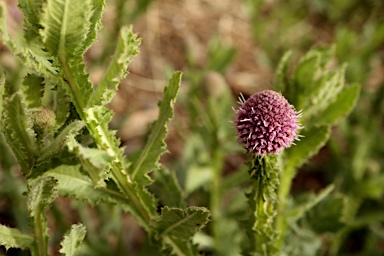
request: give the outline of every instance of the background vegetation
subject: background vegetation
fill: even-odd
[[[329,197],[322,201],[293,225],[295,231],[287,238],[292,247],[287,249],[288,255],[384,255],[384,249],[384,165],[383,161],[384,149],[383,123],[384,110],[384,2],[380,0],[345,0],[341,1],[301,0],[276,0],[272,1],[252,0],[191,0],[179,1],[173,0],[145,1],[109,0],[103,19],[104,25],[95,44],[85,55],[87,69],[93,82],[97,84],[105,72],[108,61],[116,46],[116,39],[121,27],[130,24],[142,40],[139,54],[129,66],[130,75],[120,84],[118,93],[109,105],[115,114],[111,127],[116,128],[128,155],[135,155],[142,148],[148,128],[158,115],[157,103],[173,70],[181,70],[184,74],[181,89],[176,103],[174,120],[170,124],[167,142],[169,152],[160,159],[178,177],[187,205],[208,206],[216,219],[194,238],[201,246],[200,250],[207,255],[236,255],[243,248],[244,236],[239,230],[240,223],[236,221],[246,214],[247,202],[244,192],[251,190],[245,163],[248,159],[240,145],[236,143],[235,130],[230,122],[234,116],[232,109],[240,92],[248,96],[259,90],[273,87],[277,83],[273,79],[278,68],[278,63],[287,51],[292,51],[291,62],[295,63],[311,49],[319,46],[332,45],[334,50],[331,66],[347,62],[346,82],[361,84],[360,98],[355,109],[348,118],[341,120],[333,127],[330,139],[317,155],[300,168],[293,182],[289,204],[299,204],[311,199],[330,184],[336,185]],[[74,223],[81,220],[87,228],[86,245],[82,253],[86,255],[155,255],[157,249],[150,247],[143,231],[132,217],[122,213],[118,207],[107,205],[91,206],[81,201],[58,197],[48,214],[51,228],[52,248],[56,251],[63,233]],[[26,191],[26,186],[18,171],[6,172],[0,173],[0,222],[24,230],[28,228],[27,209],[22,193]],[[164,205],[179,206],[180,200],[174,198],[172,190],[164,190],[170,182],[152,174],[157,181],[151,188]],[[22,16],[15,1],[7,0],[8,26],[15,37],[21,28]],[[17,73],[18,64],[7,47],[1,46],[0,63],[5,71]],[[29,255],[21,250],[9,249],[6,255]],[[1,167],[11,165],[0,156]]]

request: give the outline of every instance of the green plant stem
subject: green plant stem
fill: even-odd
[[[45,230],[46,221],[44,219],[43,214],[44,213],[40,212],[35,216],[34,215],[33,222],[36,245],[35,255],[42,256],[47,256],[47,248],[48,250],[47,243],[47,239],[46,239],[44,230]]]
[[[279,234],[278,238],[276,242],[276,246],[279,252],[282,248],[283,247],[287,229],[286,214],[285,216],[287,198],[291,189],[292,181],[296,174],[296,170],[291,167],[286,167],[280,174],[280,184],[278,192],[278,213],[276,219],[276,230]]]
[[[130,199],[132,203],[138,211],[142,220],[141,224],[142,224],[147,231],[149,230],[149,225],[151,218],[151,214],[144,206],[137,196],[134,191],[133,185],[131,180],[127,173],[118,166],[118,163],[122,164],[124,162],[120,159],[117,159],[117,161],[112,162],[112,174],[116,183],[121,191]],[[83,110],[85,109],[86,105],[82,98],[80,93],[78,89],[79,87],[76,81],[73,77],[65,57],[61,57],[60,60],[63,66],[64,71],[66,80],[65,80],[68,85],[74,96],[74,104],[79,115],[82,120],[86,120],[85,114]],[[92,135],[100,149],[106,150],[109,148],[104,148],[102,143],[103,139],[96,129],[93,123],[86,122],[86,126],[89,131]],[[119,158],[117,152],[114,152],[115,157]],[[108,144],[113,145],[113,142]],[[115,151],[114,149],[111,150]]]
[[[263,201],[261,197],[262,193],[262,184],[259,179],[259,181],[254,184],[255,186],[255,213],[254,211],[255,216],[255,220],[256,222],[260,220],[258,220],[261,216],[261,209],[263,209]],[[263,251],[262,247],[263,243],[261,240],[262,237],[257,234],[257,232],[254,233],[254,237],[255,251],[257,252],[261,252]]]

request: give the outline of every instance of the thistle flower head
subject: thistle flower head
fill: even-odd
[[[235,122],[237,130],[238,139],[248,151],[258,155],[274,154],[278,154],[282,149],[290,147],[294,140],[298,139],[297,130],[301,128],[298,122],[301,113],[295,111],[294,107],[279,93],[271,90],[266,90],[256,93],[249,97],[246,101],[242,97],[240,100],[241,107],[234,112],[238,115]]]

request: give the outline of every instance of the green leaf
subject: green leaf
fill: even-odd
[[[144,148],[138,158],[134,162],[129,171],[133,180],[139,180],[139,184],[146,184],[150,183],[150,178],[146,175],[158,166],[158,161],[160,157],[166,150],[165,144],[164,140],[167,134],[167,125],[169,121],[173,116],[173,108],[180,85],[181,79],[181,72],[175,72],[169,82],[169,86],[165,88],[164,93],[164,97],[160,104],[160,112],[159,116],[157,120],[152,127],[146,144]]]
[[[153,217],[156,215],[156,210],[153,196],[144,188],[135,183],[131,185],[130,195],[129,199],[123,194],[119,190],[114,184],[108,184],[107,188],[94,189],[94,184],[90,177],[80,172],[81,165],[72,166],[68,165],[61,165],[44,173],[44,176],[51,176],[58,180],[58,189],[60,194],[64,196],[72,196],[80,200],[84,200],[93,205],[96,205],[102,202],[110,203],[118,205],[125,211],[130,212],[142,226],[148,229],[148,224],[142,219],[141,214],[142,209],[137,207],[138,205],[146,207]],[[136,203],[131,200],[137,200],[141,202]]]
[[[114,56],[110,65],[105,75],[99,84],[97,88],[93,94],[89,102],[89,106],[98,105],[105,105],[111,101],[116,91],[118,86],[121,81],[127,74],[127,67],[132,60],[137,54],[139,50],[140,41],[133,32],[131,27],[123,27],[121,31]]]
[[[52,66],[52,62],[53,58],[45,51],[40,38],[33,38],[27,40],[21,41],[16,38],[11,38],[8,33],[6,23],[6,8],[4,2],[0,2],[0,32],[2,41],[12,49],[13,53],[20,57],[21,59],[28,68],[42,77],[48,78],[49,77],[54,80],[58,79],[54,76],[57,74],[57,70]],[[23,46],[28,45],[28,48]]]
[[[183,241],[179,240],[175,238],[167,236],[163,238],[164,244],[162,250],[163,248],[162,254],[164,255],[185,256],[194,256],[199,255],[198,249],[197,246],[192,244],[191,242],[187,243]]]
[[[361,86],[357,84],[354,84],[343,89],[336,97],[335,101],[330,104],[321,114],[315,121],[317,125],[330,125],[334,124],[342,118],[349,114],[352,110],[356,104],[359,96]]]
[[[91,19],[93,12],[92,0],[76,1],[78,0],[47,0],[46,4],[43,7],[41,19],[41,24],[43,28],[40,31],[44,43],[48,51],[54,56],[58,56],[65,59],[70,60],[79,55],[81,56],[86,49],[85,42],[91,26]]]
[[[168,170],[165,166],[161,166],[160,168],[155,170],[153,174],[154,174],[154,180],[155,180],[154,184],[157,197],[162,201],[164,205],[171,207],[185,207],[184,197],[181,188],[175,175]]]
[[[277,69],[274,80],[274,87],[284,95],[286,95],[289,99],[292,95],[289,93],[285,93],[291,89],[288,74],[288,63],[292,55],[292,51],[287,51],[283,56],[280,61],[278,66]]]
[[[86,229],[84,225],[82,224],[74,224],[73,226],[72,224],[70,231],[66,233],[61,243],[62,248],[58,252],[62,253],[67,256],[76,256],[78,253],[86,234]]]
[[[89,174],[94,184],[95,188],[104,187],[106,186],[105,181],[104,181],[107,177],[111,162],[113,158],[105,151],[97,149],[87,148],[78,143],[73,136],[68,137],[67,145],[70,152],[74,152],[79,158],[85,171]]]
[[[28,208],[32,217],[35,217],[40,214],[44,212],[53,202],[56,198],[58,194],[57,185],[57,180],[51,177],[44,177],[33,180],[29,183],[28,204]]]
[[[35,180],[30,180],[28,186],[29,188],[27,201],[28,209],[33,220],[33,226],[35,238],[37,244],[33,251],[32,255],[47,255],[48,245],[48,230],[47,219],[45,215],[45,211],[49,208],[58,195],[57,185],[57,181],[52,177],[40,177]]]
[[[88,76],[84,71],[85,67],[82,59],[82,55],[88,46],[87,36],[94,24],[90,24],[93,12],[93,5],[91,0],[78,1],[76,0],[48,0],[46,5],[43,8],[43,13],[41,23],[44,29],[40,30],[43,42],[50,55],[57,56],[64,72],[65,80],[69,87],[73,95],[74,102],[78,111],[84,107],[90,96],[93,90],[93,86],[88,80]]]
[[[32,247],[34,243],[34,239],[32,236],[21,233],[18,229],[8,227],[0,224],[0,245],[5,246],[6,249],[13,248],[27,249]]]
[[[123,154],[123,149],[118,146],[120,146],[120,142],[118,138],[116,138],[116,131],[110,130],[108,126],[110,121],[111,121],[113,116],[113,112],[103,106],[95,106],[84,110],[86,120],[85,121],[86,123],[91,124],[95,129],[92,131],[94,139],[97,141],[97,145],[101,148],[106,149],[109,155],[113,157],[120,158]],[[122,158],[116,161],[123,163]]]
[[[33,159],[37,149],[35,133],[31,128],[31,124],[28,119],[29,112],[25,105],[24,98],[21,92],[17,92],[8,99],[7,98],[4,102],[3,118],[2,122],[4,125],[3,131],[6,139],[8,143],[12,149],[20,165],[23,173],[27,173],[31,166],[29,165],[35,161]]]
[[[23,24],[26,40],[29,40],[39,35],[39,30],[41,27],[39,19],[40,19],[40,15],[42,8],[42,6],[45,1],[41,0],[35,0],[33,1],[29,0],[19,0],[18,5],[19,9],[23,12],[24,16]]]
[[[296,92],[301,92],[297,94],[298,98],[295,102],[295,106],[299,109],[302,109],[306,105],[305,99],[307,95],[308,90],[310,90],[315,79],[315,75],[318,70],[320,63],[320,59],[321,57],[319,52],[315,50],[316,51],[311,51],[304,56],[300,61],[300,62],[296,68],[294,78],[295,84],[295,88]],[[299,96],[304,96],[303,99]]]
[[[6,140],[3,133],[1,131],[0,134],[0,150],[1,154],[0,161],[0,169],[3,168],[5,168],[2,170],[6,170],[12,167],[16,162],[16,160],[11,148],[6,141]]]
[[[56,92],[56,100],[55,98],[56,105],[55,109],[56,121],[57,128],[59,128],[66,122],[68,117],[70,113],[70,106],[68,97],[65,92],[65,89],[60,86],[58,86]]]
[[[90,18],[90,27],[88,33],[84,42],[84,50],[86,50],[95,41],[97,32],[102,26],[101,19],[102,19],[102,15],[105,9],[105,1],[103,0],[92,0],[93,9],[92,14]]]
[[[51,158],[56,154],[60,152],[66,145],[67,140],[71,136],[76,136],[80,130],[85,126],[84,122],[80,121],[74,121],[65,127],[56,138],[45,145],[41,148],[38,159],[39,162],[43,162],[50,159]]]
[[[205,208],[201,207],[189,207],[185,209],[177,208],[170,208],[166,206],[162,209],[161,214],[155,221],[154,226],[157,232],[157,237],[169,237],[170,239],[174,239],[182,241],[187,241],[192,238],[192,236],[208,223],[209,219],[211,215],[209,211]]]
[[[314,84],[309,93],[306,101],[303,99],[302,103],[303,113],[303,119],[307,121],[310,117],[319,115],[325,109],[333,102],[334,102],[336,97],[340,92],[343,88],[345,83],[345,75],[346,65],[344,65],[334,72],[327,73],[320,77]]]
[[[324,146],[330,135],[330,126],[320,126],[318,127],[311,127],[308,129],[303,129],[301,134],[303,137],[296,144],[289,148],[284,150],[285,155],[286,163],[285,161],[286,168],[299,168],[303,164],[311,157],[314,155]]]
[[[41,106],[41,99],[43,95],[44,82],[44,78],[37,76],[33,74],[28,74],[23,80],[21,88],[25,97],[25,101],[29,108],[36,108]]]
[[[72,196],[78,199],[86,201],[94,205],[98,203],[104,201],[108,203],[110,195],[103,190],[94,189],[94,185],[91,179],[86,175],[80,172],[81,165],[71,166],[73,165],[61,165],[44,173],[44,176],[50,176],[58,180],[58,184],[57,188],[60,194],[64,196]]]

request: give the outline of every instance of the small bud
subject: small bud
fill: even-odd
[[[34,125],[40,130],[47,131],[54,127],[56,124],[56,116],[54,112],[50,109],[46,107],[42,107],[40,108],[39,108],[33,112],[32,120]]]
[[[294,140],[298,139],[297,130],[301,128],[298,122],[300,115],[294,108],[281,94],[271,90],[265,90],[252,95],[246,102],[243,98],[240,101],[241,107],[234,112],[238,115],[235,121],[237,131],[238,139],[248,151],[258,155],[274,154],[278,154],[282,149],[290,147]]]

